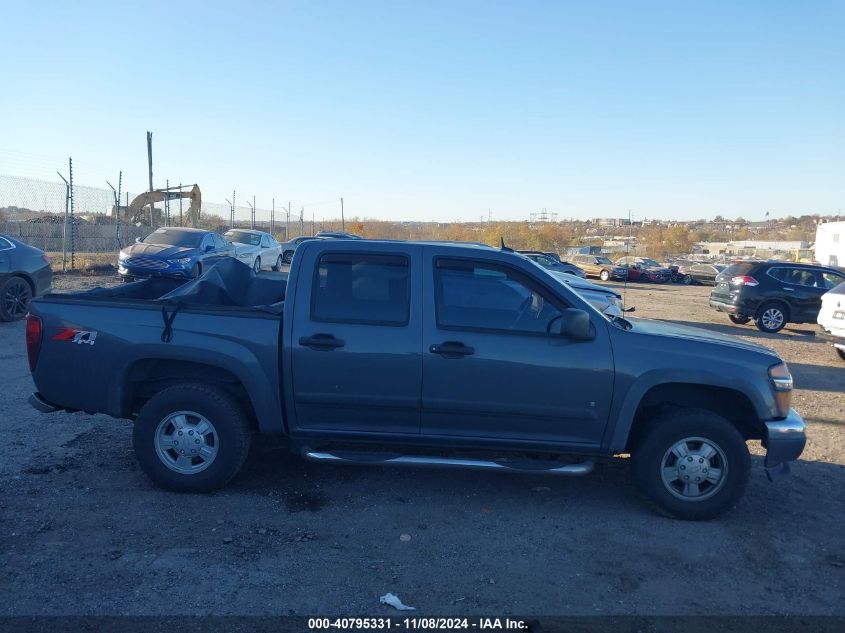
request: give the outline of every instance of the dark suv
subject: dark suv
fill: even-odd
[[[798,323],[815,322],[821,306],[821,298],[826,292],[845,280],[845,274],[838,270],[826,267],[785,262],[764,262],[756,261],[735,263],[716,276],[715,286],[710,295],[709,305],[719,311],[728,313],[730,320],[737,324],[744,324],[754,319],[757,326],[762,332],[774,333],[779,331],[788,323]]]

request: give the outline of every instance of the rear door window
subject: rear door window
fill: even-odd
[[[318,261],[315,272],[312,299],[311,316],[314,321],[389,325],[398,326],[407,324],[409,320],[410,304],[410,266],[408,258],[404,255],[329,253],[324,253]]]

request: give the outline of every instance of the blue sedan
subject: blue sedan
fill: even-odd
[[[233,245],[217,234],[206,230],[180,227],[162,227],[152,232],[145,238],[121,250],[118,262],[118,273],[125,279],[157,277],[194,278],[223,258],[234,256],[235,252]]]

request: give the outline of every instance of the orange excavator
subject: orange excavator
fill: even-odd
[[[131,224],[148,224],[152,226],[157,226],[161,224],[161,210],[154,207],[154,203],[183,198],[190,200],[190,205],[188,209],[188,218],[192,227],[196,227],[200,216],[201,208],[201,193],[197,184],[161,189],[157,189],[143,193],[134,198],[127,209],[126,216]]]

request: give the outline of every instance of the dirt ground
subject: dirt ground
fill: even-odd
[[[39,414],[26,403],[33,386],[27,369],[23,323],[0,324],[0,615],[209,614],[399,615],[378,600],[387,591],[419,609],[414,615],[775,614],[845,614],[845,540],[842,535],[845,504],[845,366],[830,347],[813,338],[814,326],[797,326],[777,335],[760,334],[753,326],[735,326],[707,306],[708,287],[630,285],[624,294],[636,315],[685,322],[774,347],[792,367],[796,386],[794,405],[809,421],[809,445],[788,479],[769,484],[757,459],[748,491],[740,506],[719,520],[705,523],[678,522],[656,515],[634,494],[624,462],[601,464],[591,477],[573,479],[456,471],[400,470],[308,464],[259,439],[244,471],[227,489],[208,495],[181,495],[155,489],[139,470],[130,447],[130,423],[99,415]],[[104,283],[104,278],[58,276],[55,287],[64,291]]]

